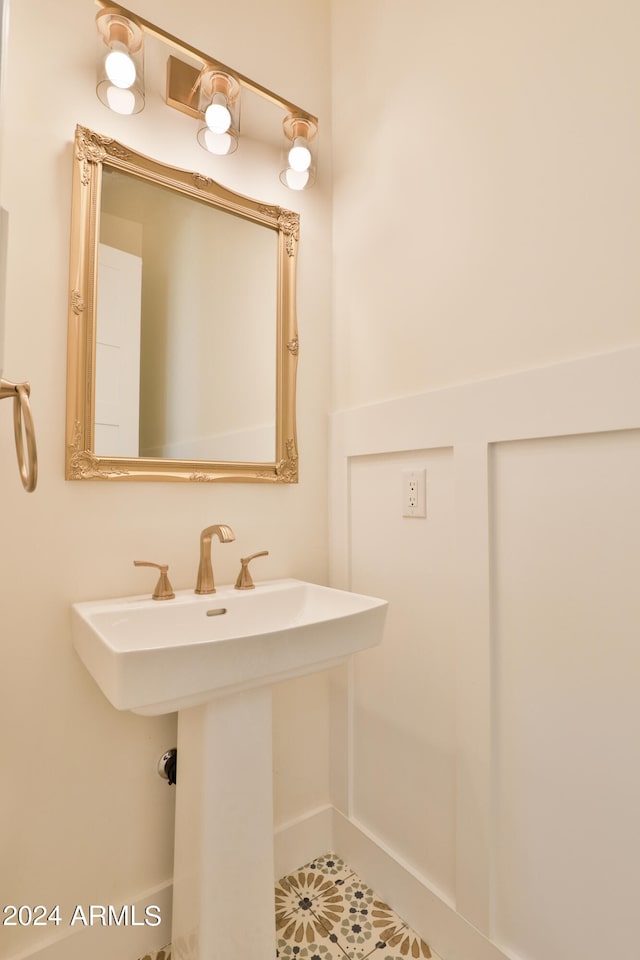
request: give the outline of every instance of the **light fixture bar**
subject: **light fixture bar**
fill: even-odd
[[[169,56],[167,63],[166,101],[168,105],[177,109],[195,119],[202,119],[203,113],[198,109],[199,95],[197,84],[201,72],[196,68],[173,56]]]
[[[187,44],[131,11],[108,0],[96,0],[97,6],[131,19],[146,33],[162,41],[181,53],[200,61],[203,67],[208,66],[232,75],[241,86],[266,99],[288,112],[309,120],[318,125],[318,118],[248,77],[238,72],[205,53]],[[167,103],[172,106],[194,117],[199,117],[200,113],[184,100],[182,68],[190,72],[193,78],[189,90],[189,95],[199,74],[197,69],[183,63],[179,70],[180,79],[176,79],[173,91],[169,90],[169,80],[172,71],[176,71],[176,58],[171,57],[169,61],[168,74]]]

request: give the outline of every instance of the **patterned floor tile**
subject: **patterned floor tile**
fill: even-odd
[[[320,956],[345,960],[345,954],[336,932],[330,925],[323,921],[322,914],[306,907],[289,915],[283,922],[277,932],[279,956],[295,957],[302,955],[302,950],[312,951],[309,956],[313,957],[313,948],[317,948]]]
[[[424,959],[439,960],[438,956],[433,953],[427,943],[405,924],[402,929],[389,938],[386,949],[376,956],[376,960],[405,960],[410,957],[414,960],[420,960]]]
[[[349,877],[353,875],[353,871],[347,866],[341,858],[332,853],[329,853],[317,858],[302,869],[307,869],[324,875],[334,883],[339,885]]]
[[[146,954],[139,960],[171,960],[172,955],[171,950],[171,945],[169,945],[155,952]]]
[[[311,904],[310,909],[321,926],[325,927],[332,942],[336,943],[350,960],[363,960],[375,950],[384,946],[391,935],[397,935],[403,926],[403,921],[385,904],[377,898],[373,890],[352,873],[342,885],[334,888],[334,894],[324,901],[319,900]]]
[[[275,894],[276,923],[278,930],[282,921],[294,913],[309,910],[313,904],[318,907],[330,904],[331,900],[336,897],[336,887],[333,882],[322,874],[305,868],[301,869],[295,873],[283,878],[276,884]]]
[[[345,960],[345,956],[340,947],[333,944],[324,942],[299,945],[295,945],[283,940],[279,940],[276,956],[280,960]]]
[[[372,932],[376,934],[376,940],[387,940],[390,935],[402,927],[403,921],[384,902],[379,899],[372,889],[354,874],[347,882],[343,889],[346,917],[347,921],[354,919],[364,921],[370,924]]]
[[[295,945],[299,945],[304,943],[309,944],[317,940],[325,940],[329,932],[326,927],[320,920],[309,908],[305,906],[289,914],[283,918],[276,918],[276,932],[278,937]]]

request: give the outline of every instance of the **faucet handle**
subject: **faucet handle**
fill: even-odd
[[[160,576],[151,599],[155,600],[166,600],[175,598],[175,594],[168,577],[168,565],[144,561],[134,560],[133,562],[135,566],[145,566],[154,567],[160,570]]]
[[[257,557],[264,556],[268,556],[269,551],[265,550],[253,554],[245,558],[241,558],[241,569],[235,584],[235,589],[241,590],[246,589],[253,589],[255,586],[248,567],[249,562]]]

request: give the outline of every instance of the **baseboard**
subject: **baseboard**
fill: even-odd
[[[119,926],[102,926],[99,922],[85,926],[81,920],[72,927],[68,925],[63,929],[61,923],[59,935],[46,941],[38,946],[11,956],[8,960],[87,960],[88,956],[94,960],[136,960],[146,954],[158,951],[171,940],[172,881],[167,882],[130,901],[128,905],[128,919],[134,918],[139,925],[128,924]],[[159,907],[150,916],[160,916],[161,922],[154,926],[144,924],[145,908],[150,905]],[[83,913],[89,920],[89,905],[82,904]],[[114,905],[117,912],[121,905]]]
[[[291,873],[302,865],[325,853],[333,850],[333,820],[334,808],[329,804],[288,822],[277,828],[274,839],[275,875],[276,880]]]
[[[376,891],[411,928],[421,935],[438,955],[446,960],[512,960],[460,915],[454,908],[428,886],[425,880],[396,858],[388,848],[361,825],[333,809],[333,850],[370,886]]]

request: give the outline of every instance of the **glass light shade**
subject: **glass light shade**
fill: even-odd
[[[280,174],[280,181],[290,189],[298,191],[310,188],[315,181],[316,171],[315,141],[317,133],[317,125],[311,118],[289,114],[283,122],[284,139],[283,144],[283,167]]]
[[[298,171],[292,168],[287,168],[281,175],[281,180],[289,189],[296,190],[304,190],[309,184],[309,172],[306,170],[302,171]]]
[[[199,111],[204,121],[198,129],[197,140],[204,149],[217,156],[229,155],[237,149],[239,136],[240,86],[234,77],[212,67],[203,69],[200,78]]]
[[[144,106],[144,79],[143,34],[141,28],[135,23],[122,15],[111,12],[107,9],[102,11],[96,16],[99,38],[98,74],[96,92],[102,103],[114,112],[124,115],[128,115],[140,112]]]
[[[229,131],[221,133],[217,133],[213,131],[205,124],[199,129],[197,137],[198,141],[203,148],[214,155],[223,156],[231,154],[237,149],[238,143],[237,137]]]
[[[135,94],[129,89],[123,89],[114,85],[106,87],[105,93],[108,107],[114,112],[123,115],[130,115],[135,112],[136,102]]]

